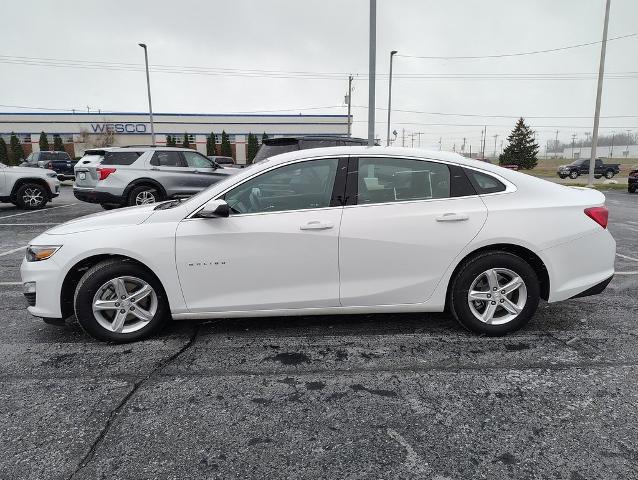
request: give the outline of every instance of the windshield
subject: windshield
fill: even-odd
[[[255,157],[253,163],[259,162],[265,159],[279,154],[286,153],[293,151],[299,150],[298,142],[295,140],[289,143],[277,144],[262,144]]]

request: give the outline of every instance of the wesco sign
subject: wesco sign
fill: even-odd
[[[93,133],[121,133],[125,134],[142,133],[147,133],[147,128],[146,124],[142,123],[97,123],[90,125]]]

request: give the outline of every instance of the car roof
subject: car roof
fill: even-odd
[[[265,138],[264,143],[268,145],[271,144],[283,143],[293,141],[307,140],[311,140],[318,141],[316,140],[348,141],[354,143],[361,143],[365,144],[367,140],[362,138],[336,135],[308,135],[296,136],[289,136],[270,138]]]
[[[105,151],[103,152],[120,151],[133,151],[137,152],[142,151],[197,151],[190,148],[181,147],[149,146],[112,146],[110,147],[98,147],[90,148],[85,150],[85,154],[88,152],[98,152]]]

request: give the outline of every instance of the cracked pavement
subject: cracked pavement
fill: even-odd
[[[551,305],[543,303],[528,328],[504,338],[477,337],[464,331],[446,314],[371,315],[241,319],[204,322],[174,322],[158,337],[125,346],[94,342],[74,323],[65,327],[48,326],[27,314],[18,281],[21,253],[0,256],[0,323],[0,479],[402,478],[455,479],[563,478],[572,480],[638,478],[638,328],[638,275],[617,275],[604,294]],[[0,254],[24,244],[47,226],[26,223],[55,223],[100,210],[92,205],[78,204],[21,216],[9,205],[0,205],[0,219],[15,226],[0,226]],[[638,258],[638,195],[607,191],[611,230],[618,243],[618,252],[628,257]],[[617,271],[638,271],[638,262],[618,257]],[[55,206],[75,203],[67,187]]]

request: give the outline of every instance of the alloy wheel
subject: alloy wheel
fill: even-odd
[[[156,199],[155,196],[152,191],[148,190],[145,190],[138,193],[135,198],[135,203],[136,205],[140,205],[156,203]]]
[[[475,278],[471,285],[467,296],[468,304],[473,315],[481,322],[492,325],[502,325],[515,319],[523,310],[527,301],[527,288],[522,278],[515,272],[509,269],[501,268],[493,268],[483,272]]]
[[[22,195],[22,199],[24,204],[31,207],[36,207],[42,204],[44,200],[44,196],[42,190],[36,187],[30,187],[25,189]]]
[[[131,333],[141,329],[153,319],[157,311],[158,305],[158,299],[157,294],[151,285],[139,278],[130,276],[124,276],[111,279],[102,285],[96,292],[92,302],[92,308],[95,319],[106,330],[118,333]]]

